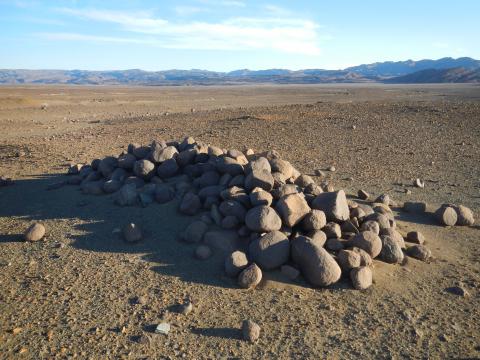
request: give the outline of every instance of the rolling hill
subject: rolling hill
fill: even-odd
[[[411,60],[395,62],[381,62],[350,67],[342,70],[308,69],[295,71],[286,69],[277,69],[255,70],[242,69],[229,72],[217,72],[198,69],[186,70],[146,71],[138,69],[102,71],[72,70],[46,70],[0,69],[0,84],[67,84],[90,85],[209,85],[220,84],[259,83],[304,84],[331,83],[355,83],[376,82],[399,83],[452,82],[479,82],[480,61],[465,57],[456,59],[450,58],[444,58],[437,60],[425,60],[415,61]]]

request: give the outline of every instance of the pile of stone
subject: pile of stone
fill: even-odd
[[[148,205],[154,202],[164,203],[177,199],[180,213],[196,217],[181,236],[184,241],[198,244],[195,255],[204,260],[215,251],[225,252],[225,271],[229,276],[237,277],[240,287],[253,288],[262,280],[262,272],[279,268],[288,278],[295,279],[300,273],[313,286],[328,286],[337,282],[343,276],[350,279],[355,289],[367,289],[372,283],[372,259],[379,259],[388,263],[399,264],[403,262],[405,254],[424,261],[431,257],[431,251],[423,244],[424,238],[420,232],[411,232],[404,238],[396,229],[396,224],[388,195],[382,195],[373,202],[368,202],[369,193],[359,191],[359,201],[348,200],[343,190],[335,191],[329,182],[316,183],[312,177],[301,173],[274,151],[256,153],[250,149],[244,151],[224,149],[199,142],[189,136],[180,142],[155,141],[147,146],[129,144],[127,153],[95,160],[89,165],[74,165],[69,170],[68,184],[78,184],[85,194],[113,194],[114,201],[121,206]],[[126,239],[140,240],[141,232],[133,223],[124,229]]]

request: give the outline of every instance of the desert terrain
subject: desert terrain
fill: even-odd
[[[13,178],[14,184],[0,189],[0,358],[36,359],[179,359],[288,359],[371,359],[452,359],[480,358],[480,127],[480,86],[476,85],[270,85],[182,87],[63,86],[0,86],[0,175]],[[109,196],[83,195],[77,186],[48,187],[63,178],[71,163],[90,163],[93,159],[122,153],[130,142],[147,144],[156,139],[180,140],[187,136],[227,149],[276,150],[303,173],[312,175],[333,165],[337,171],[325,171],[330,182],[353,197],[362,188],[374,196],[387,193],[399,204],[405,201],[425,201],[430,212],[416,216],[395,208],[399,231],[421,230],[434,257],[428,264],[411,258],[401,266],[374,261],[374,285],[365,291],[354,290],[346,279],[329,288],[314,289],[301,279],[291,281],[278,271],[269,272],[256,290],[243,290],[223,272],[223,255],[218,253],[204,261],[193,258],[195,246],[181,242],[176,237],[192,219],[177,213],[177,201],[145,207],[117,207]],[[431,214],[442,203],[464,204],[475,212],[475,226],[446,228],[437,224]],[[145,239],[137,244],[126,244],[116,230],[133,221],[144,229]],[[42,242],[25,243],[22,233],[34,220],[44,223],[48,233]],[[242,340],[240,328],[243,319],[252,319],[261,326],[260,339],[254,344]],[[169,310],[184,299],[191,298],[194,310],[186,316]],[[173,326],[168,336],[154,333],[155,325],[166,320]],[[469,292],[464,297],[445,290],[458,284]],[[412,186],[416,177],[425,180],[425,189]]]

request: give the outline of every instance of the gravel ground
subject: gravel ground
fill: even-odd
[[[302,280],[290,281],[277,271],[269,272],[259,288],[253,291],[242,290],[222,272],[223,258],[218,254],[205,262],[193,258],[194,246],[178,242],[175,237],[192,219],[177,214],[175,202],[165,205],[153,204],[146,208],[121,208],[114,205],[111,196],[85,196],[75,186],[46,191],[47,186],[61,179],[69,164],[122,152],[130,142],[147,143],[156,138],[180,139],[187,135],[221,147],[243,149],[244,145],[259,150],[275,149],[300,170],[314,176],[314,170],[334,165],[337,170],[326,174],[335,187],[354,195],[360,187],[375,195],[386,193],[399,202],[410,200],[427,201],[431,213],[444,201],[470,206],[478,219],[480,214],[480,87],[472,85],[400,86],[333,85],[329,86],[253,86],[162,88],[108,87],[0,87],[0,174],[14,178],[16,185],[0,188],[0,358],[123,358],[130,359],[171,358],[204,359],[211,358],[480,358],[480,255],[480,226],[444,228],[435,224],[430,213],[418,217],[397,212],[400,232],[423,231],[434,258],[429,264],[411,259],[402,267],[375,261],[374,286],[365,291],[354,291],[346,280],[328,289],[312,289]],[[146,234],[144,242],[133,245],[124,243],[116,230],[131,221],[140,224]],[[46,240],[38,243],[23,243],[21,234],[33,220],[41,220],[47,228]],[[252,319],[262,327],[260,339],[254,345],[241,340],[241,321]],[[192,298],[193,312],[185,316],[167,310],[186,297]],[[173,326],[168,336],[153,333],[154,327],[164,320]],[[444,289],[461,283],[470,295],[463,297],[449,293]],[[411,183],[417,177],[425,180],[425,189],[414,188]]]

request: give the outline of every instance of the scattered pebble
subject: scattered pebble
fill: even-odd
[[[128,223],[123,229],[123,236],[125,241],[128,242],[137,242],[141,240],[142,240],[142,232],[140,228],[135,224],[133,223]]]
[[[155,329],[155,333],[160,334],[168,335],[171,327],[169,323],[164,323],[166,322],[158,324],[156,328]]]
[[[261,329],[259,325],[254,322],[250,320],[244,320],[242,323],[242,331],[243,339],[252,343],[257,341],[260,335],[260,333]]]

